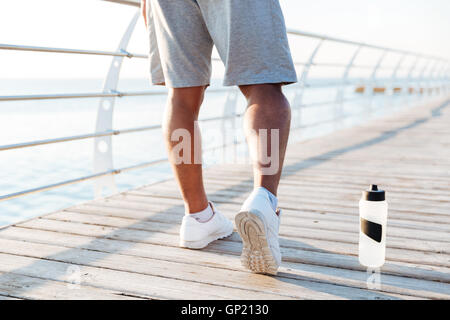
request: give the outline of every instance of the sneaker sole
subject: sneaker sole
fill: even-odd
[[[241,256],[241,262],[244,267],[255,273],[274,275],[276,275],[279,267],[268,245],[265,224],[259,216],[258,213],[253,213],[248,211],[244,211],[236,214],[235,221],[237,230],[240,235],[243,242],[243,248]]]
[[[224,232],[216,233],[204,239],[196,241],[189,241],[181,240],[180,238],[179,246],[184,248],[195,249],[202,249],[209,245],[213,241],[225,238],[229,236],[233,233],[233,229],[231,229],[231,231],[228,230]]]

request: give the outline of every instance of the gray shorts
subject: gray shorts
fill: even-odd
[[[151,81],[154,85],[164,83],[170,88],[210,85],[211,71],[211,56],[214,44],[225,66],[224,86],[270,83],[279,83],[286,84],[296,82],[297,78],[288,43],[284,18],[278,0],[147,0],[147,12],[150,47],[149,57]]]

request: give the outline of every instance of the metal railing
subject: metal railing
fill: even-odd
[[[333,104],[336,108],[336,115],[330,120],[320,121],[308,126],[312,126],[327,122],[334,121],[342,115],[342,107],[344,103],[356,99],[345,99],[345,89],[350,85],[358,85],[350,79],[350,72],[355,69],[366,69],[370,71],[370,78],[359,79],[359,92],[365,93],[362,98],[371,100],[375,92],[407,90],[407,94],[422,93],[419,97],[429,97],[428,90],[438,90],[442,94],[448,94],[450,81],[450,65],[448,60],[438,57],[322,35],[289,28],[287,31],[290,36],[316,39],[317,43],[306,61],[295,61],[296,67],[303,67],[298,84],[290,86],[295,92],[291,105],[295,110],[326,104]],[[92,133],[12,144],[0,146],[1,151],[88,139],[95,139],[94,148],[94,174],[21,191],[0,196],[0,201],[7,200],[23,196],[89,180],[96,180],[96,197],[101,196],[103,188],[109,187],[115,190],[114,176],[120,173],[143,168],[167,161],[166,157],[121,168],[113,168],[112,136],[160,129],[162,125],[155,125],[116,130],[111,126],[115,99],[136,96],[144,96],[165,95],[166,91],[132,91],[122,92],[116,91],[123,59],[146,59],[148,54],[131,53],[126,50],[140,13],[136,12],[129,24],[116,51],[83,50],[68,48],[57,48],[21,45],[0,44],[0,50],[43,52],[59,54],[77,54],[106,56],[112,58],[110,68],[104,83],[103,91],[94,93],[46,94],[28,95],[0,96],[0,102],[13,101],[63,99],[100,98],[97,115],[96,131]],[[325,42],[332,42],[354,47],[354,51],[347,63],[318,63],[315,58]],[[208,92],[228,92],[223,116],[207,118],[199,121],[222,121],[222,127],[226,121],[232,121],[243,115],[236,112],[237,96],[237,89],[219,88],[209,88]],[[314,67],[336,67],[344,69],[342,77],[336,82],[316,84],[308,82],[310,70]],[[316,103],[303,103],[305,88],[316,88],[324,86],[332,86],[338,89],[334,100]],[[354,63],[361,53],[362,49],[372,49],[379,52],[379,57],[375,65],[359,65]],[[381,70],[391,71],[391,78],[382,80],[385,82],[384,91],[378,88],[377,73]],[[402,55],[395,66],[382,66],[386,56],[391,53]],[[139,6],[139,0],[104,0],[127,5]],[[414,57],[414,63],[408,67],[402,66],[406,57]],[[425,62],[417,77],[413,76],[421,61]],[[397,73],[401,70],[407,71],[406,79],[399,78]],[[224,148],[229,145],[225,143],[209,149]],[[242,143],[236,140],[231,143],[235,145]],[[214,62],[221,59],[213,58]],[[301,125],[297,128],[305,128]]]

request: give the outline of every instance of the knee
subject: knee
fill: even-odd
[[[256,84],[254,85],[243,85],[239,86],[239,88],[247,100],[262,98],[267,97],[274,97],[282,95],[282,93],[281,84]]]
[[[202,86],[198,87],[178,88],[173,88],[169,89],[168,100],[168,104],[170,108],[175,109],[183,109],[183,111],[190,111],[196,116],[198,115],[200,107],[202,103],[204,98],[204,94],[206,87]]]
[[[284,95],[282,91],[281,84],[260,84],[256,85],[239,86],[241,91],[247,100],[249,108],[253,105],[258,105],[258,109],[270,115],[271,114],[278,117],[290,117],[290,106],[288,101]]]

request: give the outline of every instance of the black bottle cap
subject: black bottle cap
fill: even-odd
[[[383,190],[378,190],[378,186],[376,185],[370,185],[369,190],[366,190],[362,192],[362,199],[366,200],[367,201],[384,201],[385,199],[385,191]]]

